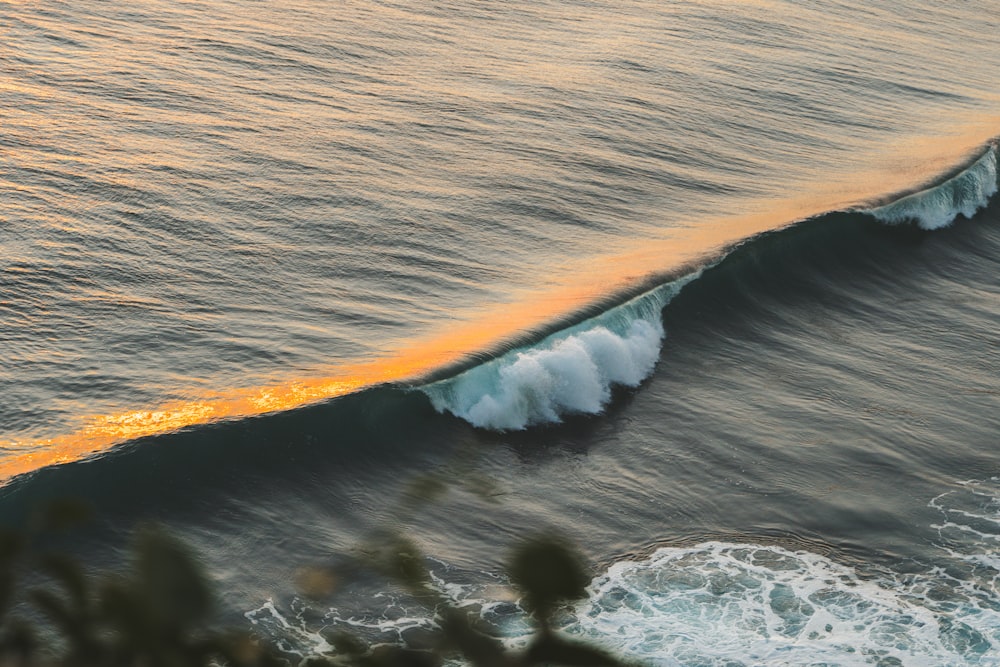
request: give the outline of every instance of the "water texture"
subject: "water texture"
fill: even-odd
[[[101,518],[73,544],[93,568],[122,563],[134,524],[157,519],[196,547],[220,588],[220,619],[257,629],[297,656],[330,651],[326,631],[347,628],[393,642],[433,622],[428,609],[360,573],[326,604],[306,601],[295,592],[295,569],[348,552],[371,531],[398,522],[400,495],[416,475],[444,474],[454,489],[403,527],[423,549],[441,587],[516,645],[530,625],[500,575],[508,545],[530,531],[561,532],[580,544],[594,572],[589,598],[564,611],[565,629],[656,665],[1000,665],[996,548],[1000,419],[1000,215],[998,189],[1000,14],[993,2],[511,2],[499,3],[138,1],[127,4],[0,1],[0,519],[22,524],[39,501],[69,493],[97,505]]]

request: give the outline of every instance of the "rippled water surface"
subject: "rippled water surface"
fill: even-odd
[[[0,516],[17,523],[40,499],[68,493],[95,502],[103,518],[80,548],[95,565],[117,562],[133,523],[155,517],[195,544],[223,590],[222,617],[273,635],[292,652],[329,651],[319,632],[359,618],[394,641],[430,617],[405,597],[389,612],[374,583],[360,580],[326,607],[312,607],[293,592],[296,566],[346,549],[397,513],[400,488],[417,474],[457,469],[451,480],[488,480],[493,501],[459,489],[409,526],[443,585],[516,643],[527,625],[522,612],[495,589],[507,546],[526,531],[556,529],[581,542],[595,573],[590,598],[567,612],[566,628],[657,664],[1000,664],[996,549],[1000,426],[1000,213],[996,199],[1000,98],[1000,9],[993,0],[958,3],[898,2],[225,2],[0,2]]]

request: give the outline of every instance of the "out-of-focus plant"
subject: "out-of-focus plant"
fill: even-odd
[[[334,637],[337,656],[310,658],[311,666],[343,664],[360,667],[434,667],[443,663],[470,664],[476,667],[531,667],[543,665],[564,665],[568,667],[625,666],[625,661],[595,646],[569,638],[556,630],[553,618],[566,602],[584,597],[589,579],[581,557],[569,541],[550,535],[536,535],[515,546],[507,562],[506,575],[521,595],[521,606],[529,612],[536,625],[536,631],[522,648],[509,648],[475,615],[458,607],[435,587],[424,557],[414,542],[398,529],[386,529],[362,547],[364,562],[398,584],[433,611],[436,621],[435,628],[423,636],[420,648],[382,645],[372,649],[345,632]],[[415,478],[403,492],[402,509],[396,516],[398,523],[418,515],[426,505],[439,502],[457,484],[487,500],[503,495],[488,481],[461,466]]]
[[[382,645],[372,649],[345,632],[333,638],[339,655],[327,657],[314,657],[309,660],[309,667],[344,664],[360,667],[435,667],[444,663],[470,664],[476,667],[530,667],[544,665],[560,665],[580,667],[612,666],[621,667],[627,663],[601,649],[563,636],[553,628],[552,617],[564,602],[584,596],[588,579],[579,557],[569,544],[557,538],[542,535],[527,540],[515,548],[507,567],[507,575],[522,594],[522,605],[532,613],[538,629],[523,648],[509,648],[490,633],[477,617],[456,606],[434,587],[423,556],[410,540],[398,536],[384,539],[370,562],[433,610],[437,621],[436,628],[423,638],[421,648]]]
[[[154,528],[141,529],[134,542],[132,561],[127,572],[90,575],[75,559],[42,546],[50,534],[87,519],[88,511],[81,503],[65,501],[52,504],[25,530],[0,533],[0,665],[38,665],[178,667],[231,664],[237,667],[265,666],[285,664],[265,645],[255,642],[245,633],[221,631],[210,626],[213,593],[197,562],[179,541]]]
[[[86,519],[87,511],[77,502],[54,503],[27,531],[0,533],[0,665],[106,667],[267,667],[290,664],[290,660],[268,644],[244,632],[219,630],[211,624],[213,592],[196,559],[182,543],[154,527],[141,530],[135,539],[130,567],[122,573],[89,574],[74,558],[46,549],[44,536]],[[575,666],[622,665],[621,661],[598,648],[563,637],[553,629],[552,616],[564,602],[583,596],[588,579],[579,557],[568,543],[552,537],[534,537],[515,547],[507,568],[510,580],[522,593],[522,604],[534,617],[538,630],[522,649],[508,648],[475,618],[453,604],[434,586],[424,558],[412,541],[389,530],[367,545],[365,561],[432,609],[438,622],[420,647],[370,645],[343,631],[333,638],[336,654],[307,658],[307,667],[435,667],[447,662],[485,667]],[[336,588],[331,574],[315,568],[299,582],[316,596],[326,596]],[[439,497],[446,489],[424,479],[413,486],[420,503]]]

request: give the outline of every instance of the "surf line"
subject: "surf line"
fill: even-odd
[[[665,333],[660,313],[685,285],[700,276],[707,264],[681,278],[673,280],[583,322],[557,332],[528,347],[515,350],[464,371],[459,375],[426,385],[423,390],[438,411],[458,416],[476,427],[499,431],[521,430],[531,426],[558,423],[569,414],[600,414],[610,400],[613,386],[637,387],[651,374],[659,358]],[[997,192],[997,149],[991,145],[979,158],[937,184],[874,207],[857,207],[853,209],[890,225],[911,221],[927,231],[947,226],[960,215],[970,218]],[[719,262],[729,252],[723,250]]]
[[[612,384],[637,385],[655,366],[663,334],[658,312],[699,271],[724,257],[732,248],[755,237],[828,212],[849,210],[864,212],[891,225],[914,219],[927,230],[941,227],[960,215],[971,216],[997,192],[997,141],[992,139],[967,158],[962,169],[919,191],[910,190],[893,198],[868,196],[866,204],[844,198],[844,188],[784,202],[760,202],[763,213],[700,221],[687,227],[668,230],[661,239],[645,240],[639,248],[571,262],[555,269],[546,287],[512,292],[510,301],[460,315],[458,323],[403,347],[388,357],[339,366],[327,373],[260,386],[212,392],[152,408],[81,417],[81,426],[71,433],[33,440],[0,442],[0,484],[24,473],[97,455],[120,443],[209,423],[295,409],[382,384],[424,385],[437,410],[451,412],[485,428],[508,429],[555,421],[565,412],[600,410]],[[547,384],[582,382],[583,391],[544,398]],[[903,192],[891,179],[873,179],[869,176],[857,183],[881,183],[880,192]],[[593,316],[599,303],[619,308],[605,308]]]

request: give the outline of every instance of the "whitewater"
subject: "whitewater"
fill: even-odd
[[[659,547],[647,554],[615,563],[591,581],[585,599],[564,611],[559,630],[574,638],[588,640],[644,664],[669,666],[730,664],[835,665],[907,664],[912,665],[972,664],[989,665],[1000,663],[995,647],[1000,640],[1000,608],[996,603],[996,548],[998,540],[998,479],[970,480],[927,503],[941,514],[939,521],[927,527],[937,531],[935,548],[950,555],[949,566],[901,573],[883,569],[863,572],[806,549],[774,544],[707,542],[689,546]],[[454,583],[462,575],[438,560],[430,565],[435,586],[456,608],[465,609],[514,649],[524,646],[534,630],[530,614],[513,598],[490,598],[499,587]],[[358,630],[371,642],[404,643],[437,626],[437,616],[419,610],[419,603],[399,595],[386,599],[387,609],[410,608],[408,616],[393,612],[348,616],[334,607],[323,618],[329,627]],[[279,628],[298,639],[296,654],[299,658],[330,653],[334,648],[304,621],[308,602],[298,599],[293,607],[298,614],[287,617],[270,601],[245,615],[257,629]],[[975,546],[956,547],[955,535],[976,532]]]

